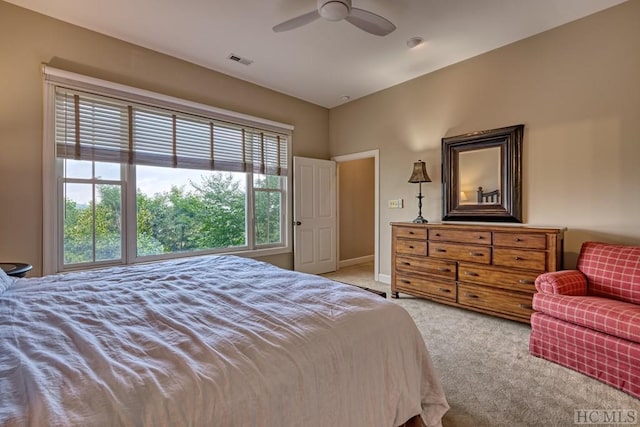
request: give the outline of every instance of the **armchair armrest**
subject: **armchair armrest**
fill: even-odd
[[[535,285],[537,291],[541,293],[562,295],[583,296],[587,295],[587,279],[585,275],[578,270],[563,270],[554,272],[544,273],[540,275],[536,278]]]

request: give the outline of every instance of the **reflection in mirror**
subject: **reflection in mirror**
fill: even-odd
[[[508,127],[471,133],[442,139],[443,213],[443,221],[487,221],[522,222],[522,142],[524,125],[517,125]]]
[[[492,147],[477,150],[460,151],[458,159],[458,180],[461,193],[460,204],[478,204],[485,203],[500,204],[501,182],[501,147]]]

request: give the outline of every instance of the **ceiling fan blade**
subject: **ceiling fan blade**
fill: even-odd
[[[279,32],[288,31],[302,26],[312,22],[321,17],[316,9],[314,11],[304,14],[281,23],[273,27],[273,32]]]
[[[352,8],[350,14],[345,18],[348,22],[361,29],[369,33],[379,36],[386,36],[395,30],[396,26],[388,20],[374,13],[362,9]]]

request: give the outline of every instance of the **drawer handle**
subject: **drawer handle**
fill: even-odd
[[[475,277],[479,276],[479,274],[474,272],[469,271],[466,271],[465,270],[464,275],[469,276]]]
[[[445,253],[446,251],[446,249],[444,249],[436,248],[435,250],[436,252]]]
[[[469,298],[476,299],[477,299],[480,297],[477,295],[469,293],[465,293],[465,296]]]
[[[450,272],[452,271],[448,268],[440,267],[442,268],[438,268],[439,271],[444,272]]]
[[[533,284],[536,282],[533,280],[521,279],[517,281],[521,284]]]
[[[523,240],[517,237],[515,239],[516,242],[520,242]]]
[[[410,249],[414,249],[414,246],[410,245],[409,247]]]
[[[515,256],[514,259],[515,260],[517,261],[524,260],[524,258],[517,256]]]
[[[450,289],[444,288],[439,288],[439,291],[446,293],[450,293],[451,291]]]
[[[478,236],[479,241],[480,240],[483,240],[484,238],[484,236]]]
[[[404,280],[404,279],[400,281],[404,284],[410,284],[412,283],[408,280]]]
[[[414,235],[415,233],[413,231],[409,231],[410,236],[411,235]]]
[[[436,238],[437,237],[440,237],[440,233],[435,233]]]
[[[531,310],[533,309],[532,305],[528,304],[525,304],[521,303],[520,302],[519,307],[523,309],[527,309]]]
[[[411,263],[409,262],[402,262],[402,265],[409,266],[411,266]]]
[[[469,252],[469,255],[472,256],[484,256],[484,253],[476,252]]]

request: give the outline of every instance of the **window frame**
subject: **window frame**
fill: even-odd
[[[186,257],[212,253],[258,257],[292,252],[292,231],[290,226],[292,214],[292,154],[291,150],[293,126],[149,91],[70,72],[43,65],[44,88],[43,107],[43,274],[111,265],[132,264],[164,259]],[[240,248],[226,248],[138,257],[136,247],[137,222],[135,165],[123,164],[121,175],[123,182],[122,202],[123,216],[122,230],[124,242],[121,261],[89,263],[71,267],[63,265],[63,239],[64,203],[59,203],[64,197],[63,169],[64,159],[56,157],[55,124],[55,86],[63,86],[70,89],[87,91],[98,95],[115,97],[134,102],[143,102],[156,107],[174,109],[182,112],[204,114],[216,119],[287,134],[287,175],[281,177],[281,198],[282,244],[271,244],[255,245],[255,190],[253,186],[253,171],[247,171],[247,193],[246,197],[247,211],[245,228],[247,232],[247,246]]]
[[[253,184],[251,189],[253,199],[252,206],[254,207],[253,212],[253,219],[252,223],[253,231],[250,235],[255,239],[257,234],[255,217],[256,213],[255,209],[256,203],[256,194],[261,192],[270,194],[273,193],[277,193],[280,195],[281,207],[286,204],[287,193],[285,188],[286,184],[284,181],[284,177],[280,177],[281,185],[280,183],[280,188],[256,188]],[[281,231],[286,228],[285,215],[285,209],[281,209],[280,215],[281,227]],[[263,248],[276,247],[281,246],[274,243],[265,243],[261,244],[255,243],[255,246]]]
[[[58,249],[57,266],[58,271],[63,271],[77,269],[81,266],[91,266],[96,267],[123,264],[117,260],[108,260],[96,261],[96,240],[95,217],[96,186],[101,185],[120,186],[120,194],[121,210],[126,213],[125,197],[128,185],[124,169],[125,165],[119,165],[120,173],[120,180],[108,179],[100,179],[95,177],[95,164],[92,164],[92,178],[68,178],[64,176],[64,163],[63,159],[55,159],[60,162],[60,168],[56,170],[62,171],[58,184],[58,192],[61,196],[57,201],[57,209],[59,217],[59,237],[57,240]],[[65,188],[65,184],[87,184],[92,186],[92,197],[94,205],[93,210],[93,234],[92,238],[93,242],[92,255],[93,261],[66,266],[64,260],[64,220],[66,204],[64,202]],[[121,230],[121,254],[120,261],[127,259],[127,247],[126,218],[122,217],[120,226]]]

